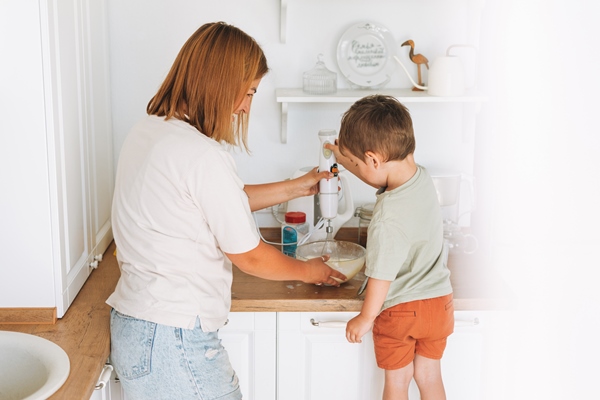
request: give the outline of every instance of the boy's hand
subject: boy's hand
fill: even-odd
[[[346,338],[351,343],[362,343],[361,339],[368,331],[372,329],[374,322],[382,307],[389,289],[391,282],[371,277],[369,277],[369,281],[366,287],[365,298],[361,311],[358,315],[347,323],[346,332]]]
[[[362,343],[362,337],[370,330],[371,330],[374,322],[374,318],[370,318],[365,316],[361,313],[352,319],[347,323],[346,332],[346,337],[349,343]]]
[[[351,163],[349,158],[341,154],[339,150],[339,146],[337,144],[337,139],[335,144],[328,143],[324,145],[325,148],[331,150],[334,154],[337,163],[341,165],[348,170],[353,166]]]
[[[369,185],[373,186],[371,183],[364,179],[359,170],[357,160],[359,159],[353,159],[354,156],[352,154],[342,155],[340,151],[336,140],[336,145],[326,143],[324,147],[332,151],[336,158],[336,162],[344,167],[348,171]]]

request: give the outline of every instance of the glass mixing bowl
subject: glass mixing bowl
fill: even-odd
[[[305,261],[309,259],[320,257],[324,255],[329,255],[330,259],[326,263],[332,268],[344,274],[348,278],[344,281],[338,280],[341,284],[351,279],[361,270],[365,263],[366,249],[362,246],[353,242],[330,240],[328,241],[318,241],[307,243],[297,247],[296,254],[296,258]]]

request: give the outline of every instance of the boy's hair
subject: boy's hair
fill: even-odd
[[[240,102],[250,89],[252,81],[263,77],[268,71],[267,61],[262,50],[255,40],[238,28],[223,22],[203,24],[185,43],[176,58],[166,78],[155,95],[148,103],[147,110],[148,115],[164,116],[165,119],[176,118],[188,122],[205,135],[219,142],[224,142],[234,145],[242,144],[247,150],[247,115],[240,115],[232,124],[232,115]]]
[[[365,152],[370,151],[376,152],[384,157],[383,161],[402,160],[415,151],[415,141],[411,117],[407,108],[394,97],[382,95],[371,95],[357,101],[343,114],[338,140],[339,148],[343,155],[345,149],[365,162]]]

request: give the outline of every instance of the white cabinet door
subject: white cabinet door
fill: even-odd
[[[454,333],[448,338],[446,350],[441,361],[442,371],[442,376],[448,400],[482,400],[482,377],[484,346],[484,314],[480,311],[455,311],[455,326]],[[419,392],[413,380],[409,392],[409,399],[414,400],[420,399]]]
[[[447,347],[442,362],[442,375],[448,400],[480,400],[482,396],[482,377],[484,346],[484,328],[483,323],[485,319],[482,312],[455,311],[455,331],[448,339]]]
[[[276,400],[276,312],[238,312],[230,313],[227,325],[219,331],[219,336],[228,354],[233,367],[239,378],[241,390],[245,400]]]
[[[98,384],[102,379],[105,383],[104,386],[99,386],[97,385],[90,398],[90,400],[126,400],[125,396],[122,390],[120,382],[116,377],[115,371],[111,367],[111,371],[108,380],[105,375],[103,377],[104,369],[99,378]]]
[[[383,392],[383,371],[376,366],[371,332],[364,336],[362,344],[350,344],[345,339],[345,323],[357,313],[332,312],[334,313],[278,313],[278,399],[293,400],[313,400],[346,399],[350,400],[379,399]],[[455,330],[448,340],[447,346],[442,362],[442,372],[448,400],[481,400],[481,395],[484,337],[481,312],[457,311],[455,315]],[[420,399],[419,392],[413,380],[408,396],[412,400]]]
[[[278,314],[278,400],[328,400],[335,399],[354,400],[381,399],[383,387],[383,371],[376,366],[371,332],[364,336],[361,344],[349,344],[345,337],[345,323],[358,313],[327,312],[301,313],[286,312]]]
[[[86,122],[85,117],[85,97],[83,91],[83,68],[85,57],[82,39],[81,7],[78,1],[49,1],[40,3],[42,10],[42,25],[46,25],[45,74],[49,79],[45,81],[48,125],[47,129],[49,152],[49,171],[52,182],[51,187],[51,198],[55,222],[55,246],[56,255],[57,314],[62,316],[89,275],[87,264],[90,252],[89,241],[89,208],[87,190],[88,179]]]
[[[104,253],[112,240],[111,210],[114,187],[113,158],[113,136],[110,97],[108,31],[107,5],[105,1],[88,0],[86,7],[84,36],[87,44],[86,53],[86,65],[87,75],[85,91],[88,99],[86,113],[87,117],[88,147],[87,155],[88,159],[88,188],[90,211],[90,235],[91,249],[94,256]]]
[[[51,210],[52,211],[57,315],[62,317],[91,272],[90,266],[96,256],[103,253],[112,239],[112,231],[110,227],[110,206],[113,185],[112,158],[112,134],[108,86],[107,18],[105,1],[75,0],[66,1],[49,0],[40,2],[44,64],[48,148]]]

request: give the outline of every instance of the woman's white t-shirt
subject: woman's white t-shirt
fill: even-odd
[[[121,275],[114,292],[106,302],[123,314],[161,324],[191,329],[199,316],[203,331],[215,331],[225,324],[231,303],[232,264],[222,252],[237,254],[252,250],[259,244],[259,238],[242,181],[238,177],[234,161],[224,146],[205,136],[192,126],[180,120],[148,116],[134,127],[126,139],[120,153],[112,211],[112,223]]]

